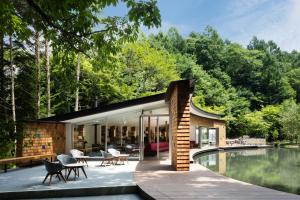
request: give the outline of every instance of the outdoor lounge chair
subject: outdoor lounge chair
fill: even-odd
[[[84,153],[82,151],[75,149],[71,149],[70,152],[73,158],[74,158],[78,161],[77,162],[81,163],[81,161],[84,165],[85,163],[87,167],[88,165],[88,164],[86,160],[86,159],[90,157],[88,156],[84,156]]]
[[[113,157],[118,157],[120,155],[120,151],[117,150],[113,148],[110,148],[107,150],[109,154],[110,153]]]
[[[125,152],[130,155],[133,156],[139,156],[139,148],[135,146],[137,145],[132,144],[127,144],[125,147]]]
[[[59,161],[63,166],[63,168],[67,170],[68,172],[68,174],[66,178],[67,180],[69,176],[72,171],[75,173],[75,177],[73,178],[79,177],[79,169],[81,169],[85,176],[87,179],[87,177],[86,173],[84,169],[84,165],[80,163],[77,163],[77,160],[69,155],[61,154],[62,155],[58,155],[57,158]]]
[[[61,180],[60,177],[64,180],[65,183],[66,181],[64,177],[61,172],[63,168],[63,166],[59,163],[53,163],[46,160],[44,162],[46,170],[47,170],[47,174],[43,181],[43,185],[44,183],[48,177],[49,176],[50,176],[49,185],[51,184],[52,178],[53,175],[57,175],[58,179]]]
[[[116,165],[119,160],[121,163],[122,164],[124,164],[124,160],[125,161],[129,162],[128,161],[129,154],[121,154],[120,151],[116,150],[117,149],[110,148],[109,150],[108,148],[108,152],[114,157],[114,160],[116,160],[116,164],[115,162]]]
[[[106,163],[104,162],[107,162],[107,164],[115,164],[113,162],[115,158],[112,156],[113,155],[102,150],[99,151],[101,152],[103,159],[102,157],[102,162],[100,166],[106,166],[102,164]]]

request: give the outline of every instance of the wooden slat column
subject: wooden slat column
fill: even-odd
[[[172,165],[176,171],[189,171],[189,155],[190,143],[189,139],[190,129],[190,85],[188,81],[183,81],[181,82],[177,82],[173,89],[171,90],[169,103],[170,115],[172,138]]]

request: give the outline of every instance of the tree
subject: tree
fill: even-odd
[[[290,84],[292,88],[296,91],[296,102],[299,103],[300,103],[300,68],[297,68],[293,69],[291,71],[287,72],[286,77],[287,75],[287,80]]]
[[[15,155],[15,143],[17,134],[16,131],[16,111],[15,84],[15,66],[13,60],[14,59],[13,38],[21,38],[26,32],[26,25],[22,21],[17,15],[11,2],[12,1],[5,0],[0,2],[0,33],[1,40],[0,55],[0,69],[1,67],[0,74],[1,83],[0,90],[1,88],[0,105],[0,111],[1,115],[0,119],[1,129],[1,139],[5,143],[1,143],[1,150],[4,149],[7,151],[0,155],[3,156]],[[9,43],[8,46],[8,54],[5,55],[5,37],[8,38]],[[6,69],[4,68],[8,68],[9,75],[5,74]],[[8,87],[10,90],[10,95],[9,97]],[[10,77],[10,81],[8,81],[8,77]],[[7,138],[3,138],[6,136]]]
[[[298,105],[293,101],[285,101],[282,106],[280,116],[280,121],[282,128],[283,133],[286,137],[288,140],[299,142],[300,136],[300,106]]]
[[[151,46],[148,42],[144,41],[140,41],[130,44],[126,44],[123,49],[120,59],[121,59],[123,75],[122,76],[123,82],[130,86],[131,86],[134,97],[144,96],[160,92],[164,92],[171,81],[178,80],[179,78],[178,74],[175,67],[175,57],[171,55],[165,50],[157,50]]]
[[[262,112],[258,111],[257,111],[245,115],[241,120],[243,122],[244,126],[243,131],[245,135],[248,135],[252,137],[265,138],[267,138],[269,129],[270,128],[270,124],[263,120],[263,116]]]
[[[225,43],[224,42],[220,37],[217,32],[217,31],[212,28],[213,27],[208,26],[203,34],[196,33],[192,32],[187,39],[187,52],[196,56],[197,60],[197,64],[202,65],[204,70],[208,70],[216,68],[222,66],[222,60],[224,48]]]
[[[13,49],[12,36],[9,36],[9,57],[10,67],[11,85],[11,97],[12,115],[12,119],[14,126],[14,133],[16,133],[16,114],[15,97],[15,68],[13,62]]]
[[[146,27],[159,26],[160,24],[160,15],[155,0],[144,1],[128,0],[97,0],[81,1],[79,2],[75,0],[67,1],[41,1],[31,0],[21,1],[13,0],[13,4],[18,13],[18,16],[27,22],[40,30],[47,30],[50,38],[54,42],[67,48],[86,53],[86,49],[92,46],[96,45],[101,54],[108,55],[118,49],[118,44],[132,39],[132,36],[136,35],[140,25],[145,25]],[[109,6],[115,6],[120,2],[124,2],[128,9],[127,15],[123,17],[115,16],[104,16],[99,14],[102,10]]]
[[[41,74],[40,63],[40,35],[39,31],[35,30],[34,36],[35,50],[35,57],[36,75],[36,119],[39,119],[40,113],[40,103],[41,99],[40,92],[40,78]]]
[[[52,105],[53,113],[57,114],[61,114],[65,113],[70,112],[75,109],[74,105],[75,99],[75,93],[77,85],[76,80],[76,53],[73,51],[67,50],[63,52],[58,48],[54,46],[53,48],[51,60],[51,69],[53,89],[52,90],[53,97],[52,101]],[[73,76],[75,78],[69,78]]]
[[[77,87],[76,85],[75,100],[75,109],[73,110],[78,111],[79,103],[79,87],[80,71],[80,52],[78,52],[77,55],[77,63],[76,67],[77,65],[76,74],[76,83]]]
[[[50,72],[49,55],[49,46],[47,37],[45,37],[45,60],[46,70],[47,86],[47,116],[49,117],[51,114],[51,83]]]
[[[8,0],[4,0],[0,2],[0,22],[1,20],[0,27],[0,46],[1,44],[0,51],[0,87],[0,118],[7,122],[10,118],[8,114],[7,107],[7,101],[8,93],[7,89],[8,79],[5,74],[5,66],[10,66],[10,69],[12,69],[12,57],[8,59],[5,59],[5,51],[4,47],[5,43],[4,40],[7,35],[10,39],[9,40],[10,52],[12,56],[12,42],[11,38],[14,32],[16,36],[24,35],[26,27],[25,29],[26,24],[24,24],[20,18],[17,15],[14,9],[12,2]],[[13,116],[10,117],[14,118]]]
[[[4,35],[2,31],[0,31],[0,118],[3,119],[7,119],[7,115],[6,102],[7,91],[6,90],[6,79],[4,67],[5,66],[4,55]]]
[[[47,2],[31,0],[21,2],[19,1],[13,1],[15,9],[17,10],[19,16],[38,30],[42,30],[47,33],[47,37],[53,42],[60,51],[68,49],[77,53],[78,57],[82,53],[87,55],[91,46],[97,47],[98,53],[103,59],[110,58],[112,54],[116,54],[119,50],[119,45],[127,41],[132,41],[137,35],[139,26],[142,24],[147,27],[160,26],[160,15],[155,0],[143,1],[127,0],[123,0],[128,9],[127,15],[123,17],[115,16],[104,16],[98,14],[105,8],[109,6],[115,6],[122,1],[114,0],[94,0],[79,2],[74,0],[66,2],[57,1]],[[37,117],[39,116],[40,100],[39,65],[37,61],[37,100]],[[75,110],[78,110],[79,94],[79,84],[80,57],[77,66],[78,71],[77,76],[78,81],[75,93]],[[63,59],[68,57],[61,57]]]
[[[182,54],[186,53],[186,48],[187,48],[185,39],[180,35],[178,31],[175,27],[171,27],[166,33],[160,32],[157,34],[156,35],[152,34],[148,37],[149,43],[150,41],[151,46],[157,49],[164,49],[170,52],[171,53],[178,53]]]

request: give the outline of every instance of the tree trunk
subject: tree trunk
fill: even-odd
[[[13,46],[12,41],[12,36],[9,37],[10,53],[10,64],[11,80],[11,97],[12,113],[12,118],[14,125],[14,133],[16,133],[16,119],[15,102],[15,83],[14,81],[15,71],[13,63],[13,59],[12,50]]]
[[[80,52],[78,52],[77,66],[76,77],[77,84],[76,88],[75,99],[75,111],[78,111],[79,103],[79,87],[80,71]]]
[[[4,35],[1,31],[0,33],[0,120],[7,121],[7,113],[6,104],[7,106],[6,97],[7,97],[6,92],[6,85],[5,87],[6,81],[5,82],[6,78],[4,71]]]
[[[36,31],[35,34],[35,55],[36,73],[37,73],[36,76],[36,119],[39,119],[40,111],[40,53],[39,48],[40,50],[39,41],[40,35],[38,31]]]
[[[50,88],[51,90],[50,86],[51,82],[50,77],[50,70],[49,59],[48,44],[48,40],[49,39],[45,38],[45,58],[47,74],[47,116],[49,117],[51,114],[51,93]]]

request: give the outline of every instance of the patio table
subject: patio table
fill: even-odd
[[[73,164],[68,164],[64,165],[65,169],[69,170],[68,171],[68,174],[66,178],[67,180],[70,174],[72,170],[73,172],[74,170],[75,176],[74,178],[76,179],[76,176],[79,177],[79,169],[81,169],[87,179],[86,171],[85,173],[84,166],[82,164],[78,163],[73,163],[75,164],[71,163]]]
[[[128,164],[128,162],[129,154],[120,154],[119,156],[118,154],[118,159],[116,163],[116,165],[119,160],[120,162],[120,164],[126,164],[123,162],[127,161]]]
[[[140,149],[138,148],[133,148],[132,153],[133,155],[137,155],[138,157]]]
[[[77,162],[81,163],[86,164],[87,168],[88,167],[87,158],[91,158],[88,156],[75,156],[77,157],[73,157],[77,160]]]

